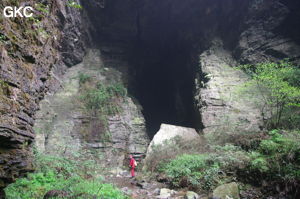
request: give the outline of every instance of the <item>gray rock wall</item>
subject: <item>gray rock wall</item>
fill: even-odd
[[[41,108],[37,113],[37,117],[34,128],[36,132],[36,145],[39,152],[50,154],[64,156],[73,159],[83,158],[83,159],[93,159],[97,162],[101,171],[104,167],[114,169],[112,168],[122,167],[124,162],[127,162],[127,154],[132,154],[142,156],[145,154],[149,141],[146,132],[144,119],[139,106],[135,104],[131,98],[126,96],[120,105],[121,111],[112,115],[107,115],[107,129],[102,127],[101,116],[96,117],[86,110],[80,97],[82,93],[78,77],[80,73],[88,75],[96,81],[100,81],[103,84],[109,84],[117,82],[122,83],[122,73],[113,68],[107,68],[103,56],[99,50],[89,50],[83,61],[83,62],[67,70],[66,74],[61,78],[62,86],[55,94],[47,96],[41,103]],[[96,153],[99,155],[92,156]]]
[[[208,50],[202,53],[199,57],[200,62],[199,66],[205,75],[205,78],[209,81],[205,82],[202,80],[197,80],[197,93],[195,98],[198,103],[199,110],[201,114],[202,121],[204,129],[203,130],[204,134],[213,133],[212,137],[225,141],[229,141],[230,137],[225,136],[236,134],[243,132],[258,132],[263,125],[263,119],[261,115],[258,103],[260,96],[255,94],[250,98],[241,92],[242,86],[248,78],[242,71],[235,68],[238,64],[234,59],[229,51],[224,49],[222,41],[217,39],[212,42],[212,47]]]
[[[55,0],[53,1],[44,1],[48,6],[49,13],[43,12],[37,10],[34,15],[34,20],[23,18],[10,19],[1,17],[0,33],[2,37],[0,44],[0,131],[0,198],[3,198],[3,188],[17,178],[22,176],[29,171],[33,171],[32,160],[32,144],[35,137],[33,127],[36,112],[39,107],[39,101],[44,97],[47,92],[55,90],[59,85],[56,76],[61,75],[66,68],[62,60],[62,51],[71,51],[73,58],[68,59],[68,63],[75,62],[81,59],[84,47],[83,42],[74,42],[75,39],[82,40],[79,34],[83,33],[81,22],[81,16],[79,11],[69,8],[65,8],[66,0]],[[18,4],[26,3],[34,7],[36,2],[31,0],[30,1],[20,0]],[[1,8],[10,4],[13,2],[5,0],[0,2]],[[66,37],[71,39],[66,41]]]
[[[291,1],[276,1],[249,1],[243,15],[239,16],[239,21],[235,21],[235,28],[229,28],[225,31],[217,31],[215,35],[217,39],[209,40],[208,50],[204,50],[199,57],[200,70],[206,77],[198,78],[196,84],[196,98],[204,127],[203,133],[217,133],[211,136],[218,136],[222,141],[230,140],[230,135],[243,132],[257,132],[263,128],[264,120],[268,118],[262,118],[261,110],[262,106],[258,103],[260,98],[259,94],[245,95],[238,91],[248,77],[240,71],[233,68],[243,63],[252,64],[271,61],[276,61],[288,58],[296,64],[300,61],[300,52],[299,37],[295,36],[295,32],[299,33],[299,29],[290,27],[295,21],[299,21],[300,17],[296,10],[300,5]],[[234,40],[231,35],[235,36]]]
[[[298,63],[299,63],[300,56],[299,29],[295,23],[299,23],[300,17],[297,8],[299,9],[299,2],[285,1],[276,0],[274,1],[252,1],[248,8],[246,16],[243,22],[243,27],[241,32],[239,38],[235,52],[235,56],[243,63],[254,63],[268,61],[275,61],[279,59],[288,58]],[[294,35],[298,33],[298,37]]]

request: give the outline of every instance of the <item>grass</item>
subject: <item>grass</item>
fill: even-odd
[[[76,161],[65,158],[41,154],[36,154],[36,160],[37,170],[33,173],[29,174],[27,177],[19,179],[14,183],[10,185],[5,189],[6,197],[8,199],[38,199],[43,198],[46,194],[54,196],[50,198],[72,198],[85,199],[92,198],[115,199],[124,199],[129,198],[121,193],[122,192],[112,185],[103,183],[102,177],[95,177],[91,175],[93,168],[91,161],[88,165],[84,164],[80,161]]]
[[[91,80],[92,79],[90,75],[83,73],[80,72],[78,75],[79,83],[81,85],[85,84],[86,82]]]

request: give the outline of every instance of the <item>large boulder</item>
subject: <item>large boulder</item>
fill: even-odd
[[[188,142],[192,140],[200,139],[200,137],[198,133],[197,133],[195,129],[191,128],[184,127],[166,124],[161,124],[160,129],[155,135],[149,146],[147,150],[147,155],[149,155],[152,151],[155,146],[162,145],[169,141],[171,141],[176,138],[178,138],[184,141]]]
[[[173,196],[177,193],[173,190],[171,190],[166,188],[162,188],[160,191],[160,195],[156,196],[157,199],[168,199],[173,197],[171,196]]]
[[[224,184],[217,187],[213,192],[213,198],[224,199],[232,198],[235,199],[240,199],[239,192],[238,184],[234,182],[226,184]]]
[[[156,134],[150,144],[147,150],[146,157],[144,161],[144,165],[143,169],[148,170],[154,171],[160,163],[162,159],[170,159],[174,158],[178,155],[186,152],[201,151],[205,147],[205,143],[201,136],[197,133],[195,129],[184,127],[166,124],[162,124],[159,131]],[[161,179],[156,179],[162,182],[167,179],[159,177]]]

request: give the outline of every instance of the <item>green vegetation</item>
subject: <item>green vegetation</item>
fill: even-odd
[[[35,5],[35,9],[40,12],[46,14],[46,15],[49,14],[49,5],[45,5],[41,3],[36,3]]]
[[[77,78],[79,79],[80,89],[80,94],[79,99],[84,107],[87,113],[93,120],[93,124],[90,124],[90,128],[95,130],[101,138],[102,142],[109,142],[111,139],[111,134],[108,128],[108,117],[114,115],[119,114],[122,110],[122,103],[124,103],[125,96],[127,95],[127,91],[123,84],[116,82],[112,82],[98,81],[90,75],[82,73],[79,73]],[[84,136],[86,139],[90,139],[88,137]]]
[[[300,131],[295,131],[289,132],[274,130],[269,132],[270,138],[262,141],[256,151],[251,153],[250,156],[251,157],[250,168],[249,166],[251,172],[256,174],[256,180],[259,175],[261,178],[260,180],[280,181],[295,185],[300,182]]]
[[[293,66],[289,61],[283,61],[279,63],[265,63],[254,65],[246,65],[239,67],[246,71],[252,78],[246,83],[245,87],[245,91],[249,93],[253,87],[258,88],[263,104],[261,108],[262,114],[266,116],[270,114],[270,119],[268,122],[267,127],[271,129],[274,128],[287,128],[291,129],[300,127],[300,69]]]
[[[146,165],[145,165],[148,170],[152,172],[156,171],[157,170],[161,167],[161,164],[164,164],[173,159],[174,159],[179,156],[185,154],[198,154],[204,151],[205,143],[202,143],[202,141],[197,139],[193,140],[188,143],[176,136],[176,137],[173,138],[169,140],[164,141],[162,144],[152,146],[152,150],[150,155],[147,158]]]
[[[60,157],[38,154],[36,157],[37,170],[33,173],[30,174],[25,178],[18,179],[15,183],[8,186],[5,190],[8,199],[38,199],[43,198],[46,193],[50,191],[62,194],[60,195],[53,195],[53,198],[72,198],[81,199],[94,198],[117,199],[124,199],[128,198],[125,196],[117,189],[112,185],[108,184],[104,184],[101,178],[94,178],[95,172],[93,166],[96,163],[90,162],[84,164],[80,161],[75,161]]]
[[[105,85],[100,83],[98,83],[95,88],[91,88],[85,91],[81,98],[84,102],[87,109],[95,112],[100,111],[100,113],[107,115],[109,115],[120,112],[118,104],[118,100],[123,98],[126,94],[126,90],[123,86],[123,85],[118,83],[109,85]]]
[[[172,143],[166,143],[162,146],[154,148],[153,160],[150,159],[150,165],[149,170],[161,173],[172,186],[179,187],[187,187],[191,189],[211,191],[218,185],[230,182],[237,181],[246,184],[250,184],[263,186],[263,181],[273,187],[280,187],[280,192],[289,195],[295,193],[300,183],[300,101],[300,69],[294,66],[289,62],[284,61],[277,63],[265,63],[254,65],[245,65],[240,67],[252,77],[243,86],[242,93],[246,96],[252,97],[259,91],[258,107],[262,103],[261,111],[268,120],[266,124],[265,129],[260,132],[246,133],[237,133],[233,128],[229,136],[221,128],[219,135],[223,142],[216,142],[216,134],[212,134],[207,138],[213,137],[213,139],[207,139],[208,145],[206,152],[200,149],[194,150],[196,144],[189,143],[191,147],[176,144],[179,149],[174,148]]]
[[[81,5],[74,1],[68,1],[67,4],[68,7],[70,7],[78,9],[82,9],[83,7]]]
[[[209,190],[217,183],[219,178],[218,173],[220,172],[219,165],[212,162],[208,161],[208,155],[204,154],[196,155],[189,155],[185,154],[180,156],[166,164],[162,165],[161,171],[165,172],[173,185],[178,187],[179,186],[184,187],[188,186],[194,188],[199,187],[205,190]]]
[[[273,182],[285,185],[290,188],[287,191],[295,190],[300,182],[300,131],[294,131],[290,132],[286,131],[273,130],[268,133],[268,138],[263,140],[254,148],[250,150],[246,150],[238,146],[231,145],[219,146],[214,146],[210,153],[202,154],[195,154],[189,155],[187,154],[179,155],[174,159],[170,159],[161,162],[161,166],[157,167],[157,171],[166,174],[169,181],[173,186],[187,187],[204,190],[211,190],[220,184],[238,179],[242,182],[251,183],[257,185],[264,181]]]
[[[87,74],[83,73],[80,72],[78,76],[79,80],[79,84],[82,85],[86,83],[86,82],[91,80],[91,76]]]
[[[8,39],[7,38],[4,34],[0,33],[0,42],[4,42]]]

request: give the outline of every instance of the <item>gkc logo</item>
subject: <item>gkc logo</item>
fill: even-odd
[[[9,18],[20,17],[24,18],[22,17],[28,18],[33,16],[33,12],[34,10],[33,8],[29,6],[23,7],[18,7],[6,6],[3,11],[3,13],[4,17]]]

